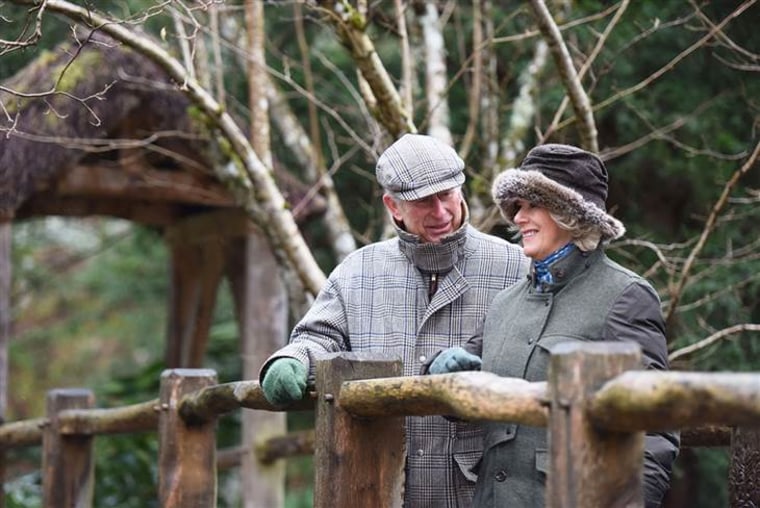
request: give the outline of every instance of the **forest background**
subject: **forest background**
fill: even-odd
[[[279,196],[243,191],[237,197],[280,249],[291,292],[291,321],[298,318],[330,269],[351,250],[385,236],[387,223],[372,169],[380,151],[404,131],[426,132],[452,143],[467,162],[467,193],[474,225],[513,241],[492,206],[488,190],[495,174],[518,163],[530,147],[543,142],[567,142],[600,152],[610,171],[609,209],[627,225],[628,234],[608,249],[612,258],[650,278],[662,298],[673,368],[702,371],[759,370],[760,290],[760,239],[757,234],[760,175],[757,170],[760,87],[760,35],[756,27],[760,12],[755,1],[492,2],[416,1],[343,2],[119,1],[79,2],[0,1],[0,83],[6,83],[36,57],[80,36],[84,18],[110,20],[100,31],[125,28],[125,46],[161,49],[149,58],[172,58],[186,74],[172,77],[204,113],[221,104],[241,131],[250,132],[254,146],[231,143],[229,127],[216,123],[210,137],[221,146],[230,146],[246,169],[237,176],[244,190],[268,185],[272,166],[285,168],[326,199],[327,213],[287,239],[288,212],[266,212]],[[13,264],[8,421],[43,415],[44,392],[59,386],[88,386],[105,407],[155,398],[162,365],[168,283],[166,246],[156,231],[111,218],[63,219],[53,217],[13,224]],[[96,506],[155,506],[155,443],[149,436],[107,438],[98,447]],[[728,457],[723,449],[683,449],[667,506],[724,506]],[[231,299],[221,290],[205,365],[218,371],[221,382],[240,379],[240,361]],[[8,506],[34,506],[39,503],[38,457],[26,451],[6,488]],[[289,462],[288,506],[310,506],[310,462],[306,458]],[[0,85],[0,130],[7,139],[14,134],[14,118],[6,106],[27,92]],[[225,472],[220,481],[220,506],[236,506],[236,476]],[[220,427],[220,443],[235,443],[238,437],[234,414]],[[289,420],[293,428],[310,425],[302,414]],[[79,100],[108,100],[105,90],[98,97]]]

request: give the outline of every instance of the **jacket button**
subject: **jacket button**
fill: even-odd
[[[500,482],[502,482],[506,480],[507,475],[505,471],[501,470],[496,473],[495,473],[494,477],[495,481]]]
[[[425,355],[421,355],[419,358],[419,362],[424,364],[427,359]]]
[[[417,452],[416,452],[419,457],[422,457],[424,454],[425,453],[423,449],[418,449]]]

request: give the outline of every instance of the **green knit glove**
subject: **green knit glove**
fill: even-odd
[[[308,370],[306,366],[298,360],[291,358],[281,358],[276,360],[268,367],[262,382],[262,388],[265,398],[272,404],[276,406],[285,406],[302,399],[305,394],[307,384]]]
[[[463,371],[480,370],[482,363],[481,358],[468,352],[461,347],[454,347],[442,351],[434,360],[431,364],[428,370],[428,374],[442,374]]]

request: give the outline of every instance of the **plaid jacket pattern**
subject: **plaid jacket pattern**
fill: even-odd
[[[285,356],[297,358],[308,365],[313,376],[315,360],[326,354],[343,351],[382,352],[403,359],[404,376],[418,374],[423,363],[440,349],[461,345],[482,332],[486,311],[497,292],[527,275],[528,263],[520,247],[478,231],[469,224],[458,231],[454,243],[418,245],[409,234],[399,231],[399,237],[369,245],[354,252],[335,268],[311,308],[295,327],[288,344],[269,359],[262,370],[274,359]],[[476,478],[471,469],[482,454],[482,433],[480,427],[466,422],[452,422],[440,416],[407,417],[407,467],[404,506],[408,508],[470,507]],[[429,297],[432,273],[439,269],[449,271],[440,273],[435,294]],[[448,267],[439,266],[441,260],[450,260]]]

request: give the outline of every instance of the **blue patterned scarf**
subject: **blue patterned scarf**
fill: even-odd
[[[536,288],[541,290],[543,286],[549,285],[554,282],[552,274],[550,270],[551,265],[558,260],[563,258],[570,254],[575,247],[574,243],[568,243],[542,260],[534,262],[535,279],[534,282]]]

